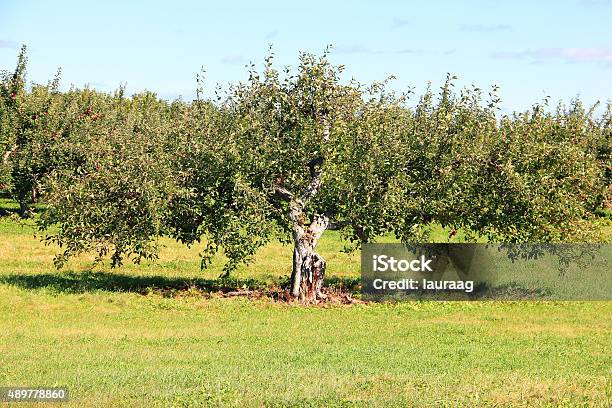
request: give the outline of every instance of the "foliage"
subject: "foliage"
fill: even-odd
[[[10,157],[14,151],[18,130],[18,111],[17,109],[18,99],[24,95],[26,65],[27,65],[26,48],[23,46],[19,55],[17,65],[14,72],[2,71],[0,73],[0,151],[2,159],[0,163],[0,193],[10,191],[12,186],[11,177],[11,166],[9,162]]]
[[[301,53],[297,69],[276,70],[271,53],[260,73],[251,65],[248,81],[231,86],[215,99],[166,102],[147,92],[126,98],[122,89],[110,95],[87,89],[58,90],[58,77],[46,85],[25,86],[25,49],[13,74],[3,75],[0,108],[0,147],[3,153],[0,187],[24,203],[42,193],[48,209],[39,220],[40,229],[58,228],[46,238],[63,246],[58,266],[77,253],[93,251],[101,258],[110,253],[115,266],[125,257],[154,258],[157,253],[156,237],[166,235],[188,244],[204,241],[203,266],[220,249],[229,258],[226,273],[251,257],[259,247],[272,240],[289,241],[294,222],[285,196],[302,197],[304,206],[300,222],[308,223],[320,216],[329,217],[332,226],[357,245],[391,233],[405,242],[427,241],[433,222],[450,230],[452,235],[461,228],[470,240],[478,236],[505,242],[545,242],[598,240],[593,221],[596,210],[610,206],[610,161],[611,107],[598,119],[578,101],[550,112],[545,101],[526,112],[499,116],[497,89],[493,88],[485,100],[483,90],[473,87],[456,92],[450,74],[437,96],[430,88],[412,107],[409,94],[398,95],[388,90],[388,80],[368,85],[341,80],[343,67],[331,65],[325,52],[321,57]]]
[[[53,170],[63,168],[75,168],[80,165],[80,157],[72,147],[75,135],[74,128],[88,121],[95,121],[98,115],[93,112],[92,101],[97,93],[87,90],[74,90],[64,93],[59,92],[60,71],[47,85],[36,84],[26,87],[26,61],[25,46],[21,51],[16,69],[12,75],[4,74],[2,91],[2,106],[0,110],[0,122],[2,123],[3,157],[2,185],[0,191],[7,192],[21,203],[22,215],[27,216],[29,204],[37,201],[46,178]]]
[[[95,95],[96,111],[101,112],[95,120],[89,117],[71,129],[71,149],[79,153],[79,166],[58,168],[47,179],[44,198],[48,204],[47,210],[41,215],[40,228],[45,229],[57,224],[60,231],[47,237],[48,241],[57,243],[66,249],[55,260],[59,267],[70,257],[81,252],[94,251],[100,259],[111,252],[113,265],[120,265],[124,255],[132,256],[136,263],[142,258],[155,258],[157,251],[156,238],[165,233],[163,218],[174,187],[174,175],[171,169],[173,150],[171,129],[173,124],[172,114],[181,109],[180,102],[171,107],[151,93],[143,93],[126,100],[121,91],[112,96]]]
[[[344,86],[340,84],[341,67],[332,67],[326,59],[302,53],[297,73],[286,70],[283,77],[272,65],[272,55],[268,58],[262,75],[251,68],[249,81],[229,89],[227,94],[215,107],[205,103],[195,104],[190,120],[198,123],[182,128],[187,149],[178,154],[180,171],[186,172],[186,177],[181,182],[188,194],[177,198],[171,220],[177,237],[187,242],[194,242],[204,235],[208,240],[206,256],[210,256],[221,247],[229,259],[228,270],[254,253],[256,249],[273,238],[288,241],[293,226],[289,214],[288,203],[279,197],[275,188],[280,188],[297,196],[308,190],[316,171],[325,186],[325,180],[343,181],[348,174],[339,172],[335,166],[351,146],[347,141],[364,104],[357,86]],[[342,200],[337,189],[329,188],[315,196],[307,216],[310,220],[317,214],[341,215],[335,208]]]
[[[442,89],[439,101],[435,105],[429,91],[420,101],[412,118],[411,128],[400,135],[402,156],[408,159],[400,166],[404,171],[401,182],[403,186],[398,215],[394,215],[399,235],[403,240],[410,240],[416,225],[435,221],[454,230],[461,228],[499,242],[550,242],[594,239],[592,226],[593,212],[609,189],[598,144],[604,138],[592,119],[576,105],[570,111],[557,111],[556,115],[545,113],[543,105],[535,105],[533,111],[496,118],[496,88],[490,94],[490,101],[483,104],[479,88],[465,90],[458,97],[449,92],[452,85],[450,77]]]

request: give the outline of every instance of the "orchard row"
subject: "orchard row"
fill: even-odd
[[[340,81],[341,67],[331,65],[326,56],[301,55],[296,69],[277,71],[270,55],[261,71],[252,68],[247,82],[233,85],[213,99],[165,101],[148,92],[127,97],[122,88],[111,94],[83,88],[59,92],[59,76],[47,84],[26,85],[26,55],[23,49],[15,70],[4,74],[0,88],[0,193],[17,199],[25,217],[34,202],[42,201],[46,208],[37,218],[40,228],[58,227],[46,238],[63,246],[57,260],[58,266],[79,252],[94,251],[103,259],[108,254],[117,265],[125,258],[155,258],[157,235],[171,236],[186,243],[204,242],[203,263],[221,248],[228,258],[228,272],[271,239],[293,240],[304,261],[313,261],[315,243],[326,228],[335,227],[355,243],[369,241],[382,234],[393,234],[403,241],[425,240],[432,222],[501,242],[598,240],[594,211],[610,205],[610,136],[612,132],[612,108],[597,118],[578,101],[553,109],[537,103],[530,111],[500,116],[495,88],[488,94],[476,88],[455,90],[450,76],[439,91],[426,91],[411,108],[405,96],[388,91],[385,81],[368,85]],[[302,263],[294,264],[294,274],[301,274]]]

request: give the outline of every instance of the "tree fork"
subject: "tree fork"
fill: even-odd
[[[313,251],[324,231],[329,227],[330,221],[328,216],[315,214],[309,226],[305,227],[304,209],[307,202],[319,192],[321,186],[320,173],[320,167],[325,161],[324,156],[317,156],[307,163],[311,180],[301,196],[297,197],[281,186],[274,186],[273,191],[289,202],[289,216],[293,226],[294,248],[290,292],[293,297],[298,298],[305,302],[311,302],[327,297],[322,292],[323,281],[325,275],[326,263],[323,257]],[[329,142],[330,128],[326,113],[320,119],[323,126],[323,142]]]

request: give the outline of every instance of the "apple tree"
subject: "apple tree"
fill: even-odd
[[[185,194],[177,196],[171,206],[169,223],[175,237],[189,243],[205,238],[208,257],[221,248],[229,259],[227,271],[254,254],[255,250],[273,238],[294,244],[290,294],[308,301],[326,297],[321,288],[327,263],[316,251],[316,246],[323,233],[331,226],[342,229],[346,236],[364,240],[386,231],[386,201],[401,192],[392,190],[397,164],[395,121],[406,114],[401,105],[401,99],[384,93],[384,83],[366,87],[354,82],[342,85],[340,77],[343,68],[334,66],[325,58],[302,53],[297,71],[274,69],[270,55],[261,74],[252,68],[247,82],[231,87],[215,108],[202,115],[196,108],[190,118],[193,122],[182,131],[183,146],[176,164],[185,177],[179,182]]]
[[[71,142],[62,151],[71,153],[77,165],[56,167],[46,178],[42,192],[47,207],[38,220],[39,226],[43,231],[53,225],[57,228],[46,237],[47,241],[59,244],[63,251],[54,260],[59,268],[72,256],[85,252],[94,252],[99,260],[111,256],[113,266],[118,266],[126,256],[137,262],[144,258],[151,259],[157,256],[157,238],[166,233],[164,219],[174,186],[174,175],[171,166],[175,149],[172,133],[175,113],[182,110],[184,104],[178,101],[170,105],[149,91],[126,98],[121,88],[113,95],[94,94],[92,114],[85,112],[75,125],[66,130],[66,140]],[[84,91],[77,91],[82,98]]]

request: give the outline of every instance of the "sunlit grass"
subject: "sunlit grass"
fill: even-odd
[[[197,247],[189,248],[165,238],[159,261],[125,265],[113,271],[104,263],[90,272],[92,256],[80,256],[58,272],[51,261],[58,248],[41,244],[29,220],[23,226],[5,217],[0,220],[0,386],[68,386],[72,396],[67,406],[121,407],[254,406],[609,406],[612,396],[612,302],[416,302],[346,306],[306,307],[268,300],[254,300],[201,295],[171,296],[146,289],[198,279],[214,281],[222,271],[223,259],[219,256],[208,270],[201,271]],[[272,243],[258,252],[252,263],[237,270],[235,277],[270,283],[287,277],[291,267],[291,247]],[[342,253],[344,245],[335,231],[325,234],[319,249],[329,264],[329,277],[357,278],[359,271],[359,253]]]

